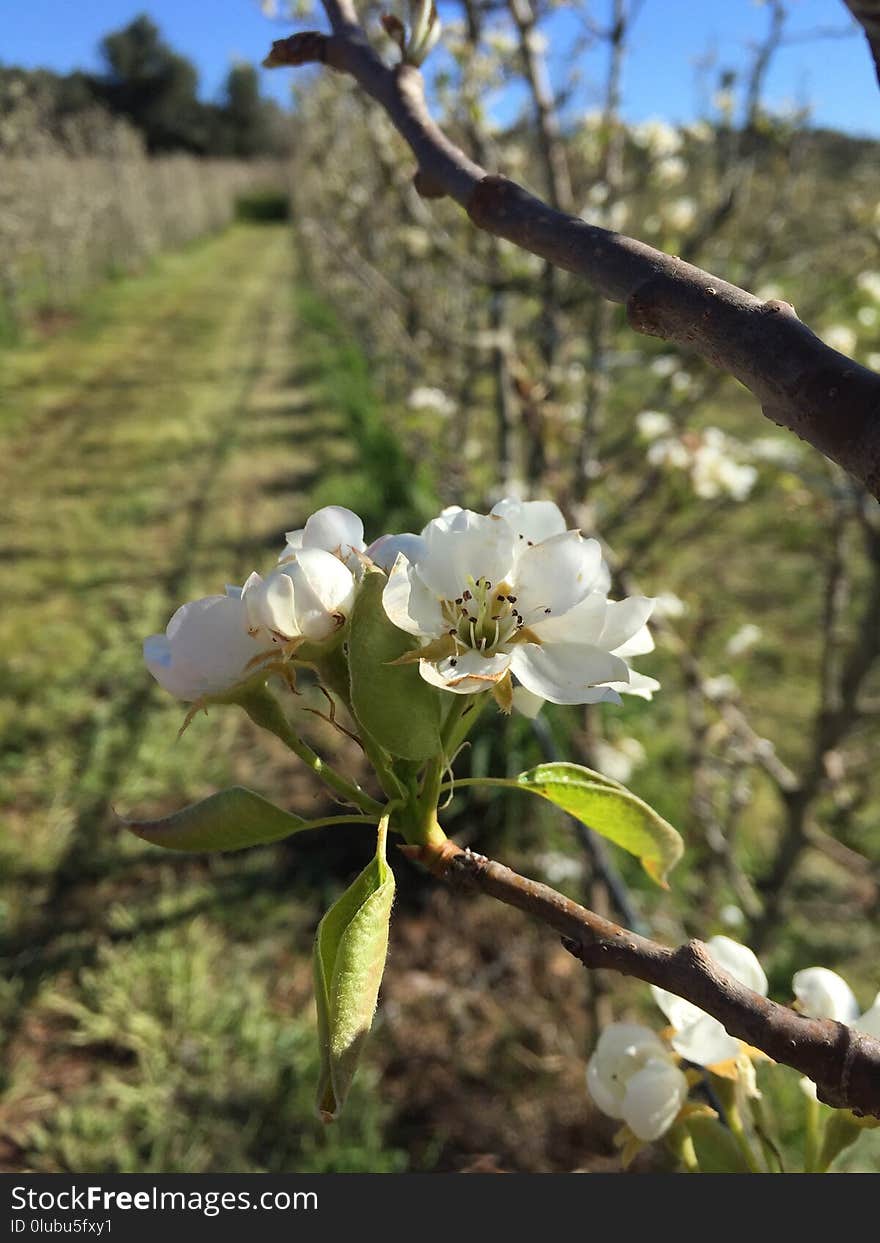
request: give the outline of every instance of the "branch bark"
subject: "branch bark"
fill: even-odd
[[[722,1022],[728,1033],[763,1051],[772,1059],[796,1069],[816,1083],[819,1099],[833,1107],[850,1109],[859,1114],[880,1117],[880,1041],[834,1021],[809,1018],[746,988],[718,966],[702,942],[695,940],[673,949],[626,929],[581,906],[546,885],[527,879],[501,864],[448,842],[436,853],[403,848],[408,855],[414,855],[456,888],[477,890],[537,918],[562,936],[565,947],[589,969],[611,970],[657,986],[687,1000]]]
[[[813,445],[880,498],[880,376],[822,343],[799,319],[790,304],[774,300],[766,302],[705,271],[632,238],[600,228],[555,209],[504,176],[490,175],[451,141],[429,115],[420,71],[409,65],[387,66],[369,43],[349,0],[327,0],[325,5],[334,33],[306,32],[275,42],[265,64],[269,67],[321,63],[350,76],[383,107],[417,159],[416,187],[425,197],[449,196],[464,208],[475,225],[587,280],[605,299],[625,305],[631,328],[692,350],[745,385],[758,398],[766,417]]]

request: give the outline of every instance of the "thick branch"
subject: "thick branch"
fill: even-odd
[[[696,267],[634,239],[602,229],[554,209],[505,177],[489,175],[445,136],[427,112],[422,76],[412,65],[387,66],[369,44],[361,28],[351,23],[347,0],[341,18],[337,0],[328,9],[335,34],[328,36],[311,31],[274,43],[267,66],[321,63],[352,76],[386,111],[418,161],[417,187],[426,197],[448,195],[466,209],[473,224],[588,280],[608,300],[625,304],[629,323],[635,330],[692,349],[715,366],[733,375],[757,396],[767,417],[810,442],[880,498],[880,377],[825,345],[798,319],[791,305],[778,301],[766,302]]]
[[[844,0],[849,10],[863,28],[873,59],[878,81],[880,85],[880,0]]]
[[[544,885],[522,877],[505,866],[447,842],[439,859],[424,860],[455,886],[479,890],[540,920],[562,935],[566,948],[587,967],[607,969],[653,984],[686,999],[720,1021],[731,1034],[815,1081],[820,1099],[830,1105],[880,1117],[880,1042],[847,1026],[828,1020],[812,1019],[747,989],[718,966],[702,943],[696,940],[673,949],[620,927]]]

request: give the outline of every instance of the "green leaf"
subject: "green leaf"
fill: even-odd
[[[395,888],[394,878],[382,849],[324,916],[317,931],[313,956],[321,1063],[317,1101],[321,1117],[328,1122],[338,1117],[344,1104],[375,1010],[387,952],[389,923]]]
[[[834,1109],[825,1125],[819,1162],[819,1171],[825,1171],[840,1154],[857,1141],[865,1130],[880,1127],[880,1119],[872,1117],[860,1117],[848,1110]]]
[[[441,692],[422,680],[416,664],[395,666],[391,663],[418,647],[415,639],[393,625],[387,617],[382,602],[382,593],[387,580],[383,574],[368,573],[358,594],[351,620],[348,655],[353,709],[364,730],[392,756],[422,762],[440,753]]]
[[[666,877],[683,854],[683,843],[679,833],[651,807],[623,786],[585,767],[565,762],[543,764],[519,775],[514,784],[547,799],[606,838],[639,858],[648,875],[662,886],[667,887]]]
[[[715,1118],[697,1116],[688,1120],[686,1125],[692,1139],[701,1173],[707,1174],[732,1173],[752,1173],[745,1157],[732,1133]]]
[[[161,819],[142,822],[123,822],[132,833],[150,843],[176,851],[229,851],[276,841],[310,827],[310,822],[283,810],[253,791],[243,787],[232,787]]]

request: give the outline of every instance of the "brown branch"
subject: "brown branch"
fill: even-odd
[[[862,27],[872,55],[879,85],[880,83],[880,0],[843,0],[847,7]]]
[[[473,224],[588,280],[608,300],[625,304],[630,325],[637,331],[692,349],[715,366],[733,375],[757,396],[766,417],[808,441],[880,497],[880,377],[824,344],[802,323],[788,303],[762,300],[700,269],[637,240],[602,229],[554,209],[505,177],[490,175],[447,138],[428,113],[421,74],[411,65],[387,66],[369,44],[348,0],[329,0],[325,5],[335,34],[303,33],[274,43],[266,66],[321,63],[351,76],[384,109],[417,158],[416,186],[424,196],[449,196],[465,208]]]
[[[691,1002],[720,1021],[729,1034],[766,1053],[772,1059],[798,1070],[816,1083],[819,1099],[834,1107],[851,1109],[859,1114],[880,1117],[880,1042],[841,1023],[811,1018],[749,990],[720,968],[702,942],[694,940],[674,949],[627,930],[581,906],[547,886],[522,877],[505,866],[448,842],[431,856],[414,848],[403,848],[408,855],[416,855],[455,887],[479,890],[540,920],[562,936],[565,947],[589,969],[603,968],[653,984]]]

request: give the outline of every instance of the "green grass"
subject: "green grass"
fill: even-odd
[[[315,794],[234,710],[212,712],[176,740],[183,708],[153,686],[140,657],[141,638],[162,628],[178,604],[273,563],[284,534],[314,508],[317,483],[333,468],[366,488],[345,412],[326,401],[297,349],[289,234],[281,225],[240,225],[221,237],[160,260],[146,275],[105,286],[66,329],[2,354],[0,585],[12,602],[0,621],[0,771],[2,952],[9,980],[0,996],[5,1114],[0,1165],[43,1170],[388,1170],[401,1168],[403,1155],[383,1142],[384,1109],[369,1088],[373,1075],[368,1065],[345,1122],[325,1135],[311,1107],[317,1068],[308,956],[317,900],[302,902],[286,886],[283,847],[215,861],[169,859],[123,835],[114,812],[170,809],[231,781],[244,781],[283,801],[314,805]],[[344,868],[318,888],[324,897],[346,878]]]

